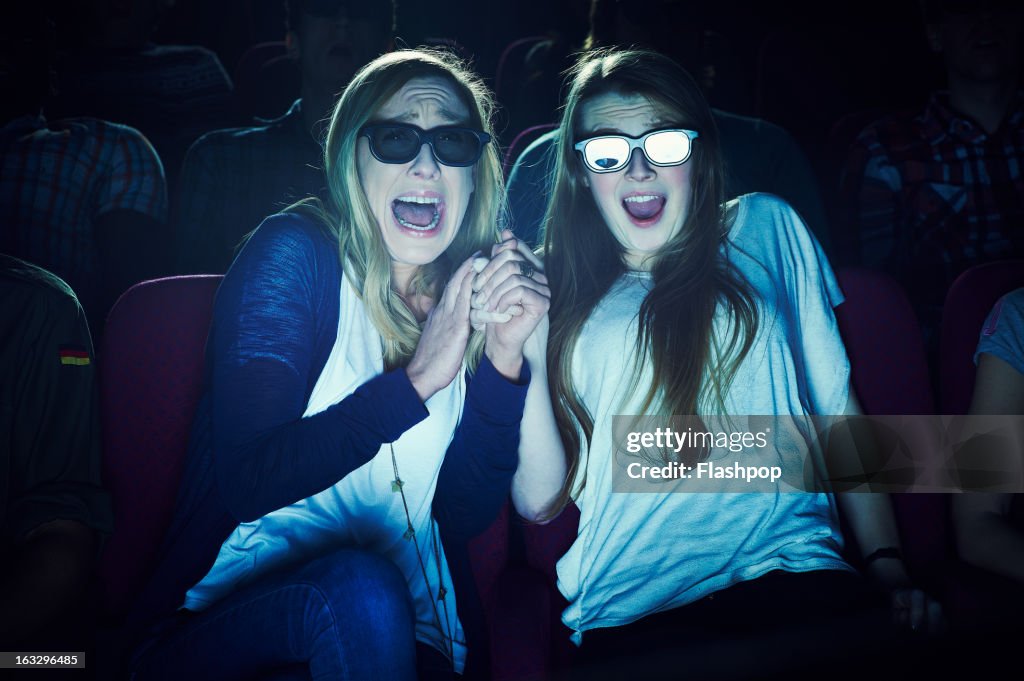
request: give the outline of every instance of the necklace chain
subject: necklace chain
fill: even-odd
[[[411,519],[404,490],[404,482],[400,476],[393,443],[389,443],[394,472],[394,479],[391,484],[391,492],[400,494],[407,523],[407,527],[402,539],[413,541],[416,554],[430,599],[436,625],[447,649],[446,651],[453,666],[455,662],[454,651],[454,637],[451,633],[451,626],[446,597],[448,590],[444,587],[438,536],[431,525],[430,539],[432,551],[437,569],[438,587],[436,598],[431,593],[430,584],[418,541],[416,532]],[[441,609],[443,609],[445,626],[442,626],[440,612],[436,601],[441,601]]]

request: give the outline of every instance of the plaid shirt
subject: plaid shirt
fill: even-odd
[[[261,126],[214,131],[202,136],[190,148],[183,168],[178,196],[175,230],[179,262],[184,271],[195,273],[222,273],[226,271],[241,240],[268,216],[303,198],[324,195],[326,183],[322,170],[322,149],[304,126],[300,99],[284,115]]]
[[[55,118],[87,116],[126,124],[142,132],[157,150],[164,165],[169,185],[175,187],[186,150],[202,133],[240,123],[233,109],[233,84],[218,57],[209,49],[192,45],[148,45],[136,50],[93,50],[73,51],[61,56],[55,68],[60,87],[55,97],[47,101],[46,110]]]
[[[49,123],[42,116],[26,116],[12,121],[0,129],[0,251],[17,256],[55,273],[71,286],[88,312],[97,299],[99,261],[94,221],[107,213],[120,210],[135,211],[165,223],[167,215],[167,195],[164,174],[160,159],[146,138],[133,128],[96,119],[71,119]]]
[[[950,284],[962,271],[977,263],[1024,254],[1024,93],[1019,93],[999,129],[991,135],[950,108],[948,93],[935,93],[921,116],[894,116],[882,119],[862,131],[852,148],[842,186],[848,216],[856,222],[851,226],[864,264],[889,271],[904,283],[909,294],[926,318],[940,307]]]

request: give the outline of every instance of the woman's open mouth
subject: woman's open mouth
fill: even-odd
[[[653,194],[634,194],[623,198],[622,205],[632,222],[638,226],[645,227],[656,223],[662,214],[666,201],[664,196]]]
[[[404,196],[396,199],[392,202],[392,213],[397,223],[406,233],[416,236],[430,236],[437,231],[445,206],[439,197],[427,196]]]

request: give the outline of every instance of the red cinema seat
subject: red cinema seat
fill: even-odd
[[[864,412],[869,415],[901,415],[934,414],[935,406],[920,327],[913,309],[901,286],[888,275],[863,268],[850,267],[837,270],[837,277],[846,299],[835,312],[851,364],[852,382]],[[922,585],[939,590],[951,551],[948,495],[937,493],[897,493],[891,495],[908,570]]]
[[[113,498],[115,531],[106,544],[99,561],[106,614],[117,619],[125,614],[149,575],[166,528],[170,522],[187,449],[192,420],[202,390],[204,349],[211,320],[215,293],[222,275],[196,275],[153,280],[136,284],[120,297],[109,314],[99,357],[100,404],[103,439],[103,479]]]

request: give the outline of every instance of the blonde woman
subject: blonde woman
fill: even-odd
[[[357,73],[334,109],[323,158],[331,196],[325,206],[310,202],[269,218],[257,229],[234,262],[218,294],[208,353],[208,383],[196,417],[182,491],[159,567],[135,608],[133,623],[144,637],[132,660],[135,678],[218,678],[411,679],[487,674],[486,645],[481,644],[479,604],[468,568],[467,541],[489,525],[507,495],[515,469],[520,420],[530,375],[522,347],[548,309],[547,287],[530,280],[508,292],[516,311],[470,338],[473,256],[495,244],[503,196],[498,159],[490,129],[491,99],[477,77],[444,53],[408,50],[383,55]]]
[[[685,484],[674,492],[616,493],[612,483],[618,469],[613,419],[617,415],[836,415],[856,412],[848,362],[832,310],[842,296],[820,247],[792,208],[771,195],[749,195],[723,203],[722,164],[713,116],[693,80],[671,60],[651,52],[610,50],[586,53],[574,71],[562,122],[553,192],[545,222],[544,263],[552,294],[548,371],[557,430],[543,429],[543,445],[565,453],[569,477],[550,507],[556,510],[574,501],[581,513],[578,537],[557,565],[558,587],[569,603],[562,617],[591,672],[608,671],[607,660],[751,633],[858,608],[865,601],[860,578],[844,558],[835,498],[829,493],[687,493]],[[887,498],[859,493],[843,498],[870,576],[891,594],[893,618],[917,628],[938,620],[938,608],[907,581]],[[780,462],[807,447],[813,433],[796,430],[796,437],[771,439],[767,455]]]

